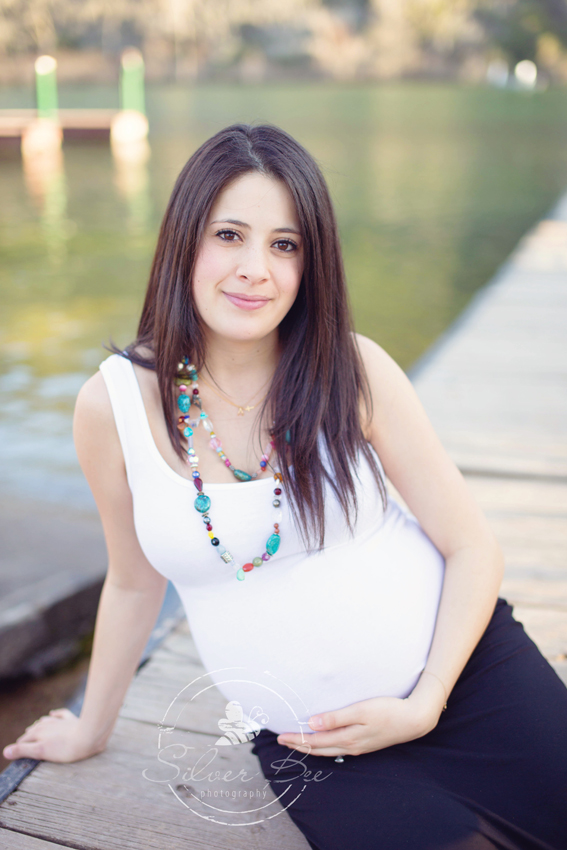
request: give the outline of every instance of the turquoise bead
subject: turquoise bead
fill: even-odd
[[[233,469],[233,473],[236,478],[241,481],[247,481],[251,480],[252,476],[249,474],[245,472],[238,469]]]
[[[237,572],[236,574],[236,578],[240,581],[243,581],[245,578],[245,573],[241,567]]]
[[[191,405],[190,398],[187,394],[180,394],[177,400],[178,407],[182,413],[187,413]]]
[[[209,497],[202,493],[200,493],[195,500],[194,505],[195,509],[199,512],[204,513],[210,508],[211,502]]]
[[[280,544],[280,536],[277,534],[272,534],[269,538],[266,544],[266,550],[269,555],[272,556],[277,552]]]
[[[200,414],[200,418],[203,419],[208,418],[208,414],[206,412],[202,411]]]
[[[184,436],[187,437],[193,435],[193,429],[190,427],[186,427],[183,432]]]

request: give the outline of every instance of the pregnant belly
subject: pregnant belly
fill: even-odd
[[[284,732],[311,731],[306,723],[313,714],[338,709],[365,699],[381,696],[405,697],[411,692],[427,660],[434,629],[444,575],[444,559],[416,523],[398,511],[385,529],[364,542],[358,540],[291,563],[276,562],[251,577],[261,580],[247,582],[246,594],[229,593],[227,597],[195,600],[188,608],[188,619],[206,670],[228,700],[240,702],[246,718],[279,734]]]

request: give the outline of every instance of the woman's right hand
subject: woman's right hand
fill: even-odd
[[[61,763],[69,763],[84,759],[101,752],[105,749],[106,743],[95,743],[91,735],[87,733],[79,718],[67,708],[52,709],[48,715],[43,716],[26,728],[25,732],[17,738],[16,742],[4,748],[3,753],[4,757],[11,760],[22,758],[28,758]]]

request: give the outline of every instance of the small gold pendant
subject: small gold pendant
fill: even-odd
[[[238,410],[237,415],[239,416],[243,416],[244,414],[244,410],[242,407],[238,407]]]

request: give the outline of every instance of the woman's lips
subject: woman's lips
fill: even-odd
[[[258,309],[266,305],[270,299],[262,296],[248,296],[243,294],[224,292],[225,297],[233,304],[241,309],[249,311]]]

